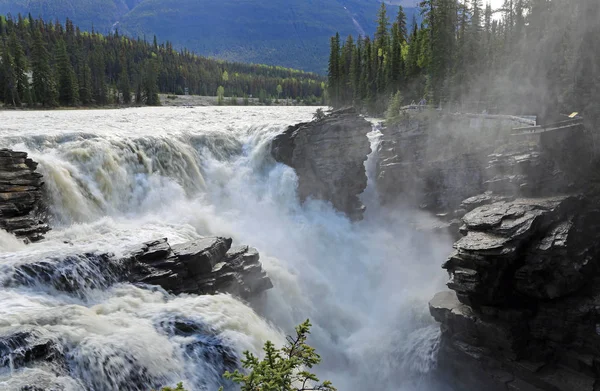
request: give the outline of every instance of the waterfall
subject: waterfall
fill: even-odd
[[[145,390],[182,381],[191,390],[217,390],[224,370],[235,369],[244,349],[258,354],[267,339],[281,346],[295,325],[310,317],[313,327],[309,342],[324,357],[317,374],[343,390],[418,390],[433,390],[428,374],[434,365],[439,332],[428,316],[427,301],[443,285],[445,277],[439,267],[451,243],[449,238],[414,228],[425,217],[413,210],[386,210],[378,205],[374,180],[378,132],[370,134],[374,152],[366,163],[370,183],[362,198],[369,208],[364,221],[353,223],[325,202],[310,200],[301,206],[296,195],[297,178],[293,169],[277,163],[270,157],[270,141],[288,125],[311,119],[314,108],[231,108],[176,108],[51,112],[12,112],[3,114],[1,145],[29,152],[44,175],[53,230],[43,242],[24,247],[0,231],[0,337],[21,332],[24,346],[44,346],[39,351],[62,358],[29,367],[18,365],[0,367],[0,389],[18,390],[26,384],[69,390]],[[160,289],[119,283],[110,276],[118,272],[117,258],[144,241],[165,237],[173,244],[211,235],[228,236],[256,247],[275,288],[248,304],[227,295],[174,297]]]

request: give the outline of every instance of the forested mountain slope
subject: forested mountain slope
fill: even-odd
[[[0,105],[21,106],[25,104],[29,107],[39,106],[52,107],[59,105],[64,106],[94,105],[144,103],[150,105],[159,104],[158,93],[182,94],[187,90],[190,94],[207,95],[218,95],[221,104],[225,97],[231,97],[233,105],[236,97],[258,96],[261,102],[269,105],[271,98],[290,98],[307,103],[321,103],[323,98],[324,78],[314,74],[281,67],[236,63],[217,60],[195,55],[186,50],[176,51],[170,43],[148,42],[138,39],[132,39],[117,33],[106,34],[83,32],[68,19],[65,25],[27,17],[7,18],[0,14]]]
[[[42,16],[45,20],[64,19],[68,17],[85,30],[93,29],[104,33],[116,28],[130,36],[145,37],[150,41],[155,34],[160,41],[171,41],[177,49],[184,47],[200,54],[236,61],[271,64],[324,73],[327,65],[328,37],[338,31],[342,36],[374,33],[379,0],[223,0],[219,1],[209,0],[0,0],[0,14],[30,13],[35,17]],[[416,12],[415,8],[408,8],[407,12],[409,24]],[[395,12],[396,6],[390,6],[390,12]]]

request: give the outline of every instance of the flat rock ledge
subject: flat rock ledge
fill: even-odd
[[[26,241],[33,242],[43,239],[43,235],[51,229],[38,215],[41,208],[42,192],[43,183],[41,174],[36,171],[38,164],[29,158],[25,152],[18,152],[6,149],[0,149],[0,229],[5,230]]]
[[[171,246],[165,238],[144,244],[140,250],[133,253],[127,262],[129,271],[128,278],[129,282],[158,285],[172,293],[206,294],[229,293],[244,299],[249,298],[273,287],[271,282],[259,261],[259,254],[257,250],[251,247],[243,246],[232,247],[232,238],[212,237],[200,239],[186,243]]]
[[[308,197],[331,202],[336,209],[344,213],[353,220],[362,220],[365,208],[358,197],[367,188],[367,176],[364,164],[371,150],[367,135],[372,129],[371,123],[361,117],[354,108],[334,111],[322,119],[289,127],[285,132],[275,138],[272,143],[272,155],[275,160],[294,168],[298,177],[298,195],[303,203]]]

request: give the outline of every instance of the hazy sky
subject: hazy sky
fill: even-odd
[[[504,0],[490,0],[492,7],[493,8],[497,8],[501,6],[502,6]],[[488,1],[484,0],[484,5],[487,4]]]

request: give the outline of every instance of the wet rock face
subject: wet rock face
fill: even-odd
[[[367,178],[364,164],[371,150],[367,135],[373,127],[352,108],[333,112],[322,120],[299,124],[288,128],[285,132],[274,139],[272,145],[272,156],[278,161],[295,169],[298,177],[298,194],[303,203],[308,197],[331,202],[336,209],[347,214],[352,219],[357,220],[362,218],[365,209],[358,197],[367,187]]]
[[[448,285],[453,291],[439,293],[430,303],[430,313],[441,323],[444,336],[440,359],[441,369],[463,387],[484,387],[496,390],[594,390],[595,379],[600,377],[600,261],[600,198],[593,194],[572,196],[561,196],[503,201],[478,207],[464,216],[463,237],[455,245],[455,251],[444,265],[452,277]]]
[[[45,289],[51,289],[77,296],[84,297],[93,289],[106,289],[116,283],[125,281],[159,286],[172,293],[206,294],[227,293],[246,299],[272,288],[272,284],[266,273],[262,268],[257,250],[247,246],[232,247],[232,240],[227,238],[204,238],[189,242],[171,246],[165,238],[144,244],[130,255],[122,259],[110,253],[91,253],[73,254],[42,259],[38,261],[5,266],[13,272],[0,282],[0,287],[39,286]]]
[[[34,332],[16,332],[16,333],[4,336],[0,336],[0,369],[13,370],[26,366],[33,362],[38,361],[51,362],[62,361],[63,357],[56,342],[46,338],[41,338]]]
[[[26,153],[4,149],[0,149],[0,228],[28,241],[38,241],[43,238],[43,234],[49,231],[49,226],[36,216],[42,197],[42,175],[36,172],[37,163],[28,158]]]
[[[584,169],[590,160],[587,142],[588,138],[582,129],[574,129],[562,134],[547,133],[531,136],[512,136],[512,128],[527,126],[527,120],[508,116],[489,116],[485,115],[420,113],[412,115],[396,126],[384,128],[378,152],[377,177],[377,187],[383,203],[392,204],[399,201],[436,213],[458,218],[473,209],[474,205],[460,205],[465,199],[488,193],[488,200],[484,203],[519,197],[537,197],[576,192],[584,184],[587,174]],[[464,211],[464,206],[471,207]]]
[[[553,299],[574,292],[585,282],[586,269],[592,266],[597,247],[594,243],[581,240],[583,236],[589,237],[581,219],[576,217],[581,211],[583,201],[581,197],[562,196],[558,197],[531,199],[520,199],[510,202],[501,202],[480,207],[465,215],[463,231],[466,235],[455,244],[455,251],[443,267],[453,276],[448,286],[457,292],[462,301],[474,305],[496,305],[509,303],[517,293],[536,299]]]
[[[472,182],[463,182],[451,172],[455,169],[449,162],[446,170],[428,171],[423,167],[433,167],[431,149],[452,160],[460,149],[444,155],[440,145],[432,144],[431,135],[416,131],[421,144],[408,160],[398,150],[386,151],[410,174],[400,178],[416,178],[430,187],[421,184],[424,208],[435,211],[441,210],[453,219],[452,226],[460,227],[454,250],[442,267],[450,274],[449,291],[438,293],[430,303],[430,313],[441,325],[442,339],[438,362],[442,376],[462,390],[523,390],[598,391],[600,387],[600,342],[600,193],[593,173],[598,171],[590,157],[589,136],[582,127],[533,135],[510,136],[511,126],[505,123],[503,131],[510,137],[495,135],[486,146],[477,140],[463,159],[476,152],[481,165]],[[455,193],[467,197],[459,203],[445,183],[448,178],[458,178],[458,182],[467,184]],[[380,179],[395,169],[382,164]],[[400,137],[406,137],[411,132],[406,127]],[[429,201],[432,194],[442,203]]]
[[[130,270],[129,281],[161,286],[168,291],[176,294],[183,293],[204,294],[229,293],[245,299],[272,288],[272,283],[262,268],[257,250],[247,246],[232,247],[232,240],[225,238],[204,238],[196,241],[172,246],[164,239],[144,244],[142,248],[133,254],[129,261],[131,265]]]

